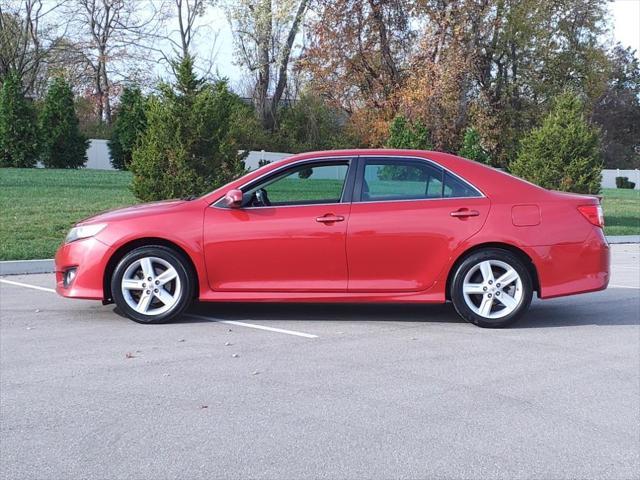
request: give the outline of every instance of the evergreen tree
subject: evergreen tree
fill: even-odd
[[[74,96],[70,86],[63,78],[57,77],[49,86],[40,117],[40,126],[42,134],[42,162],[46,168],[80,168],[84,166],[87,160],[86,153],[89,141],[79,131],[79,121],[74,108]]]
[[[15,74],[9,74],[4,81],[0,93],[0,166],[26,168],[36,166],[38,150],[38,136],[35,109],[31,103],[23,95],[21,82]]]
[[[114,168],[121,170],[127,170],[131,162],[132,153],[136,143],[146,128],[145,100],[140,89],[137,87],[130,88],[126,86],[120,100],[120,106],[114,123],[112,136],[108,143],[111,157],[111,163]]]
[[[247,155],[238,153],[240,148],[234,134],[233,122],[236,117],[235,113],[242,101],[229,91],[227,84],[222,81],[211,85],[196,77],[193,70],[193,58],[187,57],[175,66],[176,76],[176,85],[162,85],[160,95],[149,100],[147,111],[147,128],[134,149],[130,169],[134,175],[132,189],[137,198],[146,201],[203,194],[216,188],[244,173],[245,169],[243,160]]]
[[[386,143],[388,148],[423,150],[432,150],[432,146],[428,129],[419,120],[412,122],[400,115],[395,117],[391,123],[389,129],[389,136]],[[404,180],[421,181],[419,170],[402,166],[388,165],[382,168],[378,173],[379,180]]]
[[[433,146],[430,139],[430,135],[428,130],[422,122],[418,120],[413,122],[400,115],[395,117],[391,123],[389,129],[389,136],[386,143],[389,148],[423,150],[432,150]]]
[[[574,93],[564,92],[557,97],[551,110],[540,127],[533,130],[522,140],[518,157],[510,166],[510,172],[545,188],[582,193],[598,193],[600,188],[602,163],[600,154],[599,135],[598,129],[588,124],[583,113],[584,107],[580,99]]]
[[[482,147],[480,136],[477,130],[471,127],[465,131],[462,147],[459,152],[459,156],[472,160],[489,165],[491,162],[490,154]]]

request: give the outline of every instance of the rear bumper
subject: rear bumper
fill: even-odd
[[[76,298],[102,300],[104,295],[103,284],[104,272],[112,252],[112,248],[92,237],[67,244],[63,244],[58,250],[55,257],[56,289],[58,294],[65,297]],[[76,268],[76,274],[74,280],[68,285],[64,285],[64,274],[71,268]]]
[[[576,244],[564,244],[548,246],[529,247],[529,253],[537,268],[540,286],[540,298],[550,298],[603,290],[607,288],[610,277],[610,250],[603,233],[599,228],[594,230],[584,242]]]

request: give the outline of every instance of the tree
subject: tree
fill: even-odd
[[[160,95],[149,100],[147,111],[147,128],[134,149],[130,169],[134,175],[132,188],[135,195],[144,201],[199,195],[212,190],[244,173],[244,159],[247,153],[238,153],[241,147],[233,136],[234,128],[231,120],[236,118],[235,110],[241,107],[241,100],[230,92],[225,81],[208,84],[194,74],[193,58],[187,56],[175,65],[176,79],[174,86],[164,84],[160,86]]]
[[[510,166],[510,172],[545,188],[582,193],[598,193],[600,188],[602,165],[597,127],[589,125],[585,118],[583,102],[574,93],[564,92],[555,99],[553,108],[545,118],[541,126],[533,130],[522,140],[518,157]]]
[[[122,95],[120,99],[120,106],[118,110],[114,124],[112,136],[108,144],[111,157],[111,163],[114,168],[121,170],[127,170],[131,162],[133,149],[146,128],[145,100],[139,87],[125,87]]]
[[[323,150],[352,147],[358,141],[348,134],[344,124],[346,119],[344,114],[338,110],[329,106],[319,97],[311,92],[304,92],[299,99],[291,105],[280,109],[280,129],[274,135],[278,150],[293,153],[316,150]]]
[[[38,136],[35,110],[30,102],[24,97],[21,82],[16,74],[10,74],[5,80],[0,91],[0,167],[17,167],[21,168],[34,167],[37,161],[38,151]]]
[[[389,135],[386,146],[390,148],[401,149],[428,150],[432,149],[429,132],[421,121],[416,121],[413,122],[408,120],[403,116],[397,116],[391,123],[389,129]],[[378,174],[379,180],[420,180],[421,171],[413,168],[401,166],[387,165],[382,168]]]
[[[0,5],[0,83],[11,73],[17,75],[21,83],[24,93],[33,95],[38,83],[42,80],[43,67],[50,52],[51,46],[54,41],[51,37],[53,26],[49,23],[52,16],[65,0],[5,0]]]
[[[264,128],[271,130],[276,130],[278,108],[288,83],[289,67],[293,46],[308,4],[308,0],[240,0],[228,3],[227,12],[230,24],[235,35],[236,53],[239,63],[249,69],[255,75],[254,100],[255,107]]]
[[[87,160],[86,153],[89,141],[79,131],[79,122],[74,107],[74,96],[70,86],[63,78],[59,77],[53,80],[48,90],[40,116],[40,125],[42,148],[41,160],[46,168],[80,168],[84,166]]]
[[[640,122],[640,64],[634,52],[630,48],[624,49],[618,44],[610,54],[611,76],[605,93],[599,100],[594,108],[592,119],[602,130],[602,145],[605,168],[640,168]]]
[[[471,127],[466,129],[459,155],[465,158],[489,165],[491,164],[491,159],[489,154],[482,145],[480,136],[477,130]]]
[[[311,75],[314,88],[346,111],[352,113],[362,106],[366,108],[381,109],[386,108],[404,79],[415,32],[411,26],[414,1],[401,2],[397,0],[329,0],[317,3],[316,14],[311,20],[308,50],[304,57],[304,65]]]
[[[149,55],[152,48],[144,43],[155,36],[155,32],[164,19],[163,2],[115,0],[74,0],[68,4],[69,14],[74,18],[74,22],[85,59],[92,71],[98,110],[97,115],[99,122],[104,122],[110,125],[112,120],[113,76],[118,73],[125,76],[124,70],[133,70],[132,64],[136,61],[147,63],[152,60]],[[127,62],[118,65],[115,61],[124,56]],[[138,50],[142,50],[142,54],[138,54]]]
[[[433,148],[430,140],[429,132],[421,121],[412,122],[408,120],[403,116],[398,116],[390,123],[389,136],[387,140],[387,146],[390,148],[424,150],[430,150]]]

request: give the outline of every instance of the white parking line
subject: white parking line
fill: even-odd
[[[277,328],[242,322],[227,320],[219,320],[200,315],[188,314],[185,316],[202,319],[214,322],[228,324],[250,328],[297,336],[308,338],[316,338],[319,336],[315,335],[296,331]],[[16,286],[38,290],[52,293],[56,293],[54,289],[4,279],[0,279],[0,283],[3,283]]]
[[[615,288],[634,289],[640,289],[640,286],[636,286],[618,285],[609,285],[608,288]]]
[[[0,279],[0,283],[10,284],[11,285],[24,287],[47,292],[56,293],[55,290],[50,288],[27,284],[4,279]]]
[[[186,314],[186,316],[210,321],[220,323],[228,324],[250,328],[297,336],[308,338],[318,338],[318,336],[316,335],[290,330],[283,329],[279,328],[269,327],[261,325],[229,320],[219,320],[214,318],[210,318],[205,316],[192,314]]]

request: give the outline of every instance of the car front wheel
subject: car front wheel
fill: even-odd
[[[140,323],[163,323],[173,320],[183,312],[191,303],[193,296],[193,283],[187,261],[180,253],[163,246],[144,246],[131,251],[120,260],[113,274],[111,281],[111,290],[113,298],[119,310],[129,318]]]
[[[481,327],[498,328],[511,324],[527,311],[532,298],[533,287],[530,273],[527,268],[517,256],[505,250],[497,249],[486,249],[474,253],[467,257],[457,268],[451,287],[451,298],[456,310],[462,318]]]

